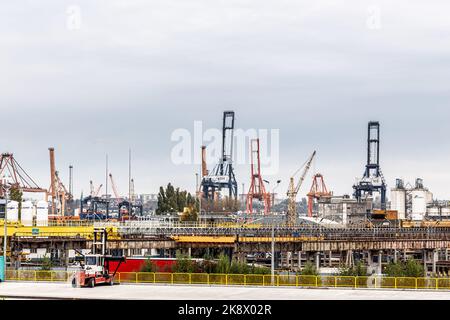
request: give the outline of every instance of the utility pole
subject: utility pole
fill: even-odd
[[[271,282],[272,286],[274,286],[275,278],[275,245],[274,226],[274,216],[272,212],[272,218],[271,234],[272,238],[271,243]]]
[[[272,189],[272,204],[271,206],[272,208],[275,203],[275,191],[281,182],[281,180],[277,180],[276,182],[276,186]]]
[[[128,196],[130,203],[131,201],[131,147],[129,150],[129,198]]]
[[[6,275],[7,259],[6,251],[7,249],[7,213],[8,195],[8,191],[9,191],[5,186],[4,190],[5,194],[5,202],[4,221],[4,231],[3,248],[4,272]]]
[[[53,216],[57,213],[56,208],[56,203],[55,199],[57,198],[56,185],[56,171],[55,166],[54,149],[55,148],[51,147],[47,150],[49,150],[50,160],[50,169],[51,185],[50,183],[52,201],[51,214]]]
[[[110,218],[109,217],[109,208],[108,191],[108,154],[106,154],[106,161],[105,165],[106,169],[105,174],[105,192],[106,210],[106,219]]]

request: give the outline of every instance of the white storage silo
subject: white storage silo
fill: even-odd
[[[391,192],[391,210],[396,210],[398,213],[398,219],[405,219],[406,217],[406,190],[404,189],[392,189]]]
[[[7,205],[7,221],[10,222],[18,222],[18,215],[19,217],[18,208],[19,206],[17,201],[9,201]]]
[[[32,202],[30,201],[24,201],[22,202],[21,217],[21,221],[22,225],[27,226],[33,226],[34,206]]]
[[[46,201],[40,200],[42,201],[38,201],[36,205],[36,226],[48,226],[48,204]]]
[[[433,202],[433,193],[427,190],[426,198],[427,204],[429,204]]]
[[[417,189],[412,191],[411,196],[412,194],[412,214],[411,216],[412,220],[422,220],[425,215],[427,211],[427,207],[428,191],[426,190],[421,189]]]

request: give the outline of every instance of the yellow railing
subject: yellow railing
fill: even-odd
[[[272,280],[272,275],[242,274],[217,274],[195,273],[161,273],[139,272],[122,272],[116,274],[115,279],[116,283],[139,283],[162,284],[188,284],[238,286],[264,286],[297,287],[356,288],[411,289],[421,289],[450,290],[450,278],[430,278],[384,277],[376,276],[364,277],[342,276],[313,276],[291,275],[275,275]],[[75,273],[70,271],[45,271],[23,270],[7,270],[5,275],[6,281],[32,281],[67,282],[71,280]]]

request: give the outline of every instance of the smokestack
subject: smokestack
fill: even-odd
[[[201,148],[202,150],[202,177],[207,176],[208,174],[207,166],[206,161],[206,146],[203,145]]]

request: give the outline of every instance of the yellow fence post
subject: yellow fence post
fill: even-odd
[[[397,288],[397,277],[395,277],[394,280],[394,286],[396,290]]]
[[[38,272],[34,271],[34,281],[37,282],[37,273]]]
[[[136,271],[135,276],[135,283],[138,283],[138,274]]]
[[[355,276],[353,277],[354,281],[354,287],[356,290],[357,286],[357,277]]]
[[[173,286],[174,282],[174,275],[175,274],[171,273],[171,283]]]
[[[415,288],[417,291],[418,287],[418,278],[415,278]]]
[[[121,283],[121,273],[119,271],[118,275],[119,273],[119,283]]]
[[[300,286],[299,285],[299,277],[300,276],[296,275],[296,287]]]
[[[318,276],[315,276],[315,287],[318,287]]]
[[[244,286],[246,286],[246,275],[244,275]]]
[[[208,272],[207,277],[207,282],[208,286],[212,285],[210,283],[210,275]]]
[[[225,274],[225,284],[228,285],[228,274]]]
[[[192,275],[193,274],[189,273],[189,284],[192,284]]]
[[[438,278],[435,278],[436,284],[436,290],[440,289],[439,288],[439,283]]]
[[[337,288],[337,278],[338,277],[334,276],[334,282],[335,286],[334,284],[335,288]]]

